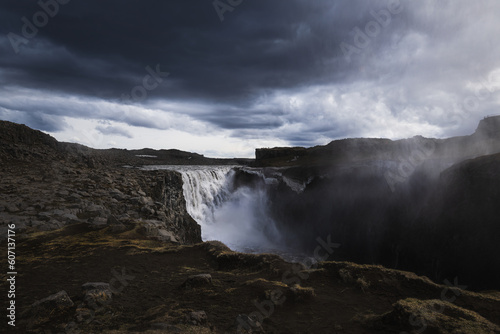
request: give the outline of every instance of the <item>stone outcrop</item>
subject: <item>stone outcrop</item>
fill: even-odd
[[[487,117],[482,120],[481,120],[475,133],[481,135],[491,138],[495,137],[500,138],[500,116],[490,116],[492,117]]]
[[[183,195],[181,175],[173,171],[160,171],[148,172],[130,168],[115,167],[104,159],[88,155],[95,150],[69,144],[58,143],[55,139],[39,131],[31,130],[26,126],[0,121],[0,172],[3,180],[0,186],[0,235],[3,239],[7,233],[7,224],[15,224],[17,234],[56,230],[74,224],[87,224],[96,230],[106,228],[112,233],[122,233],[137,227],[146,237],[164,242],[189,244],[201,242],[201,228],[187,213]]]
[[[82,285],[83,295],[83,299],[84,303],[91,307],[96,308],[96,306],[109,304],[111,302],[113,293],[111,287],[109,283],[97,282],[89,282],[91,283],[86,283]]]
[[[182,176],[174,171],[162,171],[150,173],[137,170],[112,170],[104,168],[93,169],[73,168],[69,166],[51,164],[43,166],[44,172],[33,171],[29,166],[4,167],[2,175],[3,181],[0,187],[0,215],[1,221],[0,232],[4,237],[7,232],[7,224],[15,223],[18,233],[26,233],[55,230],[68,225],[85,223],[95,229],[107,228],[111,233],[121,233],[138,226],[145,236],[161,241],[188,244],[201,242],[201,227],[187,214],[182,189]]]
[[[158,238],[170,238],[169,234],[162,231],[163,226],[167,227],[166,229],[172,232],[177,241],[183,243],[192,243],[201,242],[201,228],[193,218],[186,212],[186,204],[183,192],[183,184],[182,177],[179,173],[170,171],[150,171],[142,174],[146,183],[143,183],[143,188],[150,194],[153,201],[160,210],[156,215],[165,224],[159,225],[154,223],[149,225],[153,230],[158,230]]]
[[[62,290],[57,293],[35,302],[31,306],[22,316],[29,319],[28,323],[28,327],[32,327],[47,323],[61,317],[64,317],[73,308],[74,304],[66,291]]]
[[[31,161],[56,159],[61,155],[57,153],[59,144],[56,139],[42,132],[33,130],[25,125],[21,125],[5,121],[0,121],[0,163],[5,163],[9,161]]]

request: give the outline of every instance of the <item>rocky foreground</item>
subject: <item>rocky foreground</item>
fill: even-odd
[[[329,262],[337,247],[327,238],[318,240],[315,260],[308,260],[301,264],[290,264],[275,255],[253,255],[233,252],[219,242],[201,242],[200,226],[186,213],[180,174],[169,171],[144,171],[122,167],[127,158],[123,153],[110,160],[101,152],[61,143],[42,133],[7,122],[0,122],[0,177],[0,194],[1,248],[7,249],[7,231],[15,225],[15,298],[2,299],[3,318],[0,331],[10,333],[351,333],[500,333],[500,292],[469,292],[458,280],[435,283],[413,273],[345,262]],[[3,296],[13,289],[7,256],[2,256],[1,288]],[[15,300],[14,321],[10,315],[11,300]]]

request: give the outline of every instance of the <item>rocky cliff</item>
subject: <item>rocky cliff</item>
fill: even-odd
[[[47,160],[55,157],[55,155],[58,151],[58,147],[59,143],[52,137],[42,132],[33,130],[27,126],[4,121],[0,121],[0,162],[5,164],[13,160],[23,161],[40,160]]]
[[[500,116],[491,116],[485,118],[481,120],[476,131],[476,134],[491,138],[499,138],[500,136]]]
[[[0,229],[2,237],[6,236],[7,224],[14,223],[19,233],[55,230],[71,224],[87,224],[96,229],[107,229],[114,232],[137,229],[146,237],[174,243],[190,244],[202,241],[200,227],[187,213],[182,190],[182,176],[174,171],[147,172],[134,169],[114,167],[112,159],[108,160],[100,158],[92,153],[93,149],[67,144],[60,144],[52,137],[24,126],[6,122],[0,122],[0,172],[3,180],[0,186]]]
[[[410,229],[401,241],[401,248],[407,258],[404,265],[405,269],[417,265],[422,268],[421,272],[440,278],[457,276],[474,287],[479,289],[500,288],[500,259],[496,254],[500,254],[500,245],[498,241],[500,234],[500,210],[498,206],[500,202],[500,154],[496,154],[465,161],[455,165],[444,171],[428,196]]]
[[[397,141],[382,139],[350,139],[335,141],[325,146],[306,149],[307,154],[292,159],[286,150],[274,149],[273,157],[262,161],[281,168],[265,167],[261,174],[279,174],[272,186],[267,186],[270,199],[268,209],[285,239],[284,244],[308,251],[313,251],[318,235],[329,235],[342,246],[335,254],[335,259],[353,261],[359,263],[375,263],[420,273],[438,281],[459,277],[472,289],[500,289],[500,266],[498,242],[500,235],[499,222],[500,184],[500,117],[490,117],[482,120],[473,135],[439,140],[419,137]],[[237,175],[239,183],[258,182],[246,176]],[[292,182],[301,187],[290,187]],[[279,152],[285,155],[279,158]]]

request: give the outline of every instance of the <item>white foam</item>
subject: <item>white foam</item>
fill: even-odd
[[[234,166],[147,166],[143,169],[163,169],[174,170],[182,174],[183,182],[183,191],[186,202],[187,211],[201,226],[203,240],[218,240],[224,243],[234,250],[241,251],[250,249],[261,250],[276,248],[280,240],[279,234],[272,219],[267,215],[267,206],[268,200],[266,190],[258,187],[241,187],[235,190],[233,188]]]

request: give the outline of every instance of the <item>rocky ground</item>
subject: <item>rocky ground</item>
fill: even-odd
[[[145,235],[164,241],[186,244],[201,241],[200,226],[187,214],[182,190],[182,178],[176,173],[166,171],[160,172],[146,172],[124,168],[120,169],[89,168],[81,164],[63,164],[56,162],[36,163],[36,171],[31,163],[20,163],[6,164],[1,167],[2,181],[0,188],[0,220],[15,224],[17,233],[22,234],[55,230],[71,224],[84,223],[97,229],[111,225],[115,231],[123,230],[130,226],[140,226]],[[6,235],[7,227],[4,223],[0,230],[2,235]]]
[[[13,289],[8,267],[6,234],[10,224],[15,224],[15,298],[2,299],[3,319],[0,324],[0,331],[9,333],[399,333],[403,331],[419,333],[500,333],[500,293],[492,291],[479,293],[466,290],[458,281],[436,283],[412,273],[346,262],[327,262],[336,247],[328,240],[318,241],[317,256],[322,262],[306,261],[302,264],[287,263],[276,255],[253,255],[233,252],[218,242],[201,242],[199,225],[186,213],[180,174],[167,171],[142,171],[121,166],[104,158],[60,148],[59,144],[43,134],[8,124],[1,135],[0,166],[0,218],[2,258],[0,262],[0,288],[4,296]],[[8,310],[10,300],[15,300],[15,327],[9,325]]]
[[[377,266],[362,266],[351,263],[324,262],[309,269],[286,263],[277,256],[267,255],[260,256],[234,253],[218,243],[204,243],[188,246],[182,246],[148,240],[134,229],[115,233],[110,227],[96,230],[87,224],[76,224],[51,232],[42,232],[20,241],[18,245],[18,276],[16,284],[19,292],[16,299],[20,316],[15,324],[18,333],[309,333],[398,333],[402,331],[437,333],[499,333],[500,299],[498,294],[474,293],[452,287],[456,282],[450,282],[449,286],[434,284],[427,279],[410,273],[390,270]]]

